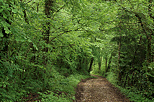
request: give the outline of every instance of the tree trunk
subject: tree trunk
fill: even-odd
[[[101,69],[102,57],[100,57],[100,61],[98,63],[99,69],[99,73],[101,70]]]
[[[122,77],[121,73],[120,60],[121,54],[120,49],[121,51],[121,35],[119,41],[118,56],[118,67],[119,71],[118,80],[121,81],[121,75]]]
[[[153,58],[151,48],[151,43],[152,35],[154,35],[153,31],[150,29],[150,33],[151,33],[148,37],[148,49],[147,47],[148,55],[148,61],[149,63],[152,62],[153,59],[152,56]],[[153,0],[149,0],[149,5],[148,10],[150,18],[153,19],[154,22],[154,16],[152,16],[152,10],[151,12],[152,8],[153,5],[152,4]]]
[[[94,59],[92,56],[89,69],[88,73],[89,72],[92,70],[92,66]]]
[[[106,72],[109,72],[110,68],[111,61],[112,57],[112,54],[110,58],[109,59],[109,60]]]
[[[45,0],[45,14],[48,19],[52,18],[51,17],[52,12],[53,14],[53,6],[54,0]],[[45,29],[44,34],[44,39],[47,44],[49,44],[49,40],[50,30],[50,21],[47,21],[45,26],[44,27],[44,31]],[[48,48],[46,46],[44,50],[47,52],[48,52]]]
[[[151,33],[148,37],[147,35],[148,44],[147,42],[147,59],[148,63],[151,63],[151,58],[152,60],[151,56],[152,58],[151,53],[151,38],[152,40]]]
[[[2,40],[0,43],[4,45],[0,45],[3,46],[1,51],[7,58],[7,54],[9,45],[9,40],[8,40],[10,35],[8,34],[10,33],[6,33],[6,32],[3,26],[2,26],[1,30],[2,30],[3,37],[1,38]],[[6,22],[10,25],[11,25],[11,17],[12,19],[11,15],[12,17],[12,13],[10,10],[9,13],[7,16],[7,18],[3,18],[3,13],[0,13],[0,15],[4,20]],[[11,7],[10,2],[11,1],[7,0],[7,5],[8,3],[9,7]],[[8,29],[10,30],[9,26]],[[1,60],[1,55],[0,58]]]
[[[105,58],[105,73],[107,70],[107,55]]]

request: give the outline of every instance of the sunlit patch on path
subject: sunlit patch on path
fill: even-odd
[[[106,78],[101,77],[97,76],[98,77],[97,79],[93,79],[83,80],[79,83],[77,87],[76,98],[76,102],[130,102],[125,96],[121,94],[119,90],[112,85],[112,84],[108,82]]]

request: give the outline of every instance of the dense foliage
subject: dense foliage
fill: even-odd
[[[126,1],[117,1],[116,12],[116,17],[111,20],[108,20],[115,26],[107,30],[108,31],[112,32],[114,36],[114,37],[109,38],[111,39],[109,43],[105,46],[102,48],[105,49],[105,55],[103,54],[104,61],[104,66],[102,69],[102,71],[98,69],[96,65],[94,70],[93,73],[105,73],[104,75],[112,82],[116,85],[120,85],[122,89],[123,88],[128,90],[123,92],[127,94],[129,98],[130,96],[130,100],[135,101],[144,101],[149,102],[153,100],[154,94],[153,95],[154,87],[154,54],[154,29],[153,31],[154,25],[154,10],[153,6],[154,2],[151,0],[138,0],[130,1],[124,0]]]
[[[148,101],[153,100],[154,82],[153,84],[154,78],[154,4],[153,0],[132,0],[134,1],[126,0],[89,0],[0,0],[0,76],[0,101],[22,101],[31,100],[54,101],[65,102],[74,100],[75,88],[80,79],[88,77],[89,73],[98,74],[98,73],[105,76],[116,85],[119,85],[122,90],[128,90],[126,93],[133,101],[146,100]],[[135,94],[140,94],[140,98],[132,98]],[[132,95],[128,95],[130,92]]]

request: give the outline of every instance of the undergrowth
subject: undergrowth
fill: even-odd
[[[75,101],[75,97],[76,89],[75,91],[77,84],[81,81],[79,80],[87,78],[91,77],[91,76],[79,74],[75,73],[77,74],[70,75],[69,77],[61,79],[59,79],[59,81],[56,85],[55,84],[53,89],[52,87],[52,91],[47,91],[43,93],[39,92],[41,98],[41,102],[50,102],[48,101],[53,102],[73,102],[74,99]]]
[[[133,87],[129,87],[123,88],[123,87],[118,85],[117,82],[118,82],[117,77],[117,75],[116,74],[112,72],[108,72],[107,75],[107,77],[106,77],[108,81],[114,85],[116,87],[128,98],[130,98],[128,99],[132,102],[154,102],[154,98],[150,98],[152,99],[144,97],[145,92],[141,91],[140,91],[136,88],[132,86]]]
[[[127,96],[125,97],[128,97],[130,101],[135,102],[154,102],[154,98],[152,99],[148,99],[150,98],[143,97],[143,92],[139,91],[134,87],[131,87],[123,88],[119,86],[115,86],[118,87],[123,94]]]

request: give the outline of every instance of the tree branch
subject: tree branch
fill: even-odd
[[[127,12],[134,13],[137,18],[138,18],[139,22],[141,25],[142,29],[146,35],[147,36],[148,35],[145,29],[144,24],[142,21],[142,19],[141,15],[143,15],[145,18],[145,15],[141,13],[133,12],[135,11],[130,11],[123,7],[122,8]]]
[[[63,5],[63,6],[56,11],[55,11],[53,16],[52,18],[53,20],[56,14],[57,13],[62,9],[64,9],[62,8],[66,5]]]
[[[31,0],[26,3],[26,4],[30,3],[32,0]]]
[[[75,29],[77,30],[73,30],[65,31],[62,33],[53,38],[52,38],[50,42],[52,41],[59,36],[60,36],[66,33],[73,31],[83,31],[78,29],[80,28]]]

